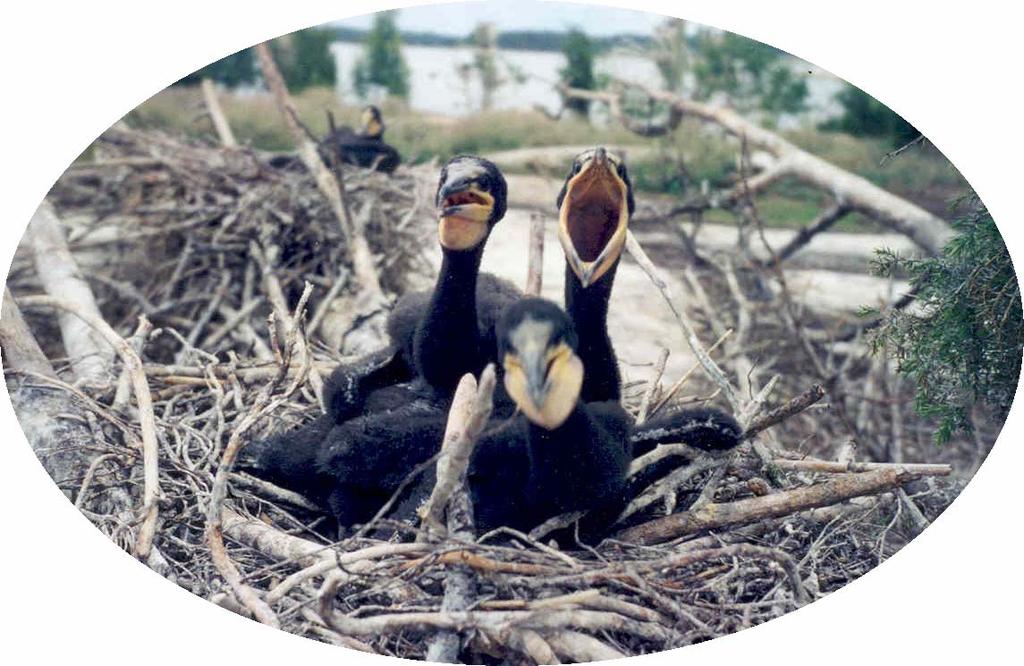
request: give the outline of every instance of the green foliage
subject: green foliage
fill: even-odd
[[[686,74],[689,68],[690,58],[688,44],[685,32],[686,21],[675,18],[668,18],[664,24],[656,28],[651,52],[655,63],[663,79],[667,90],[678,93],[684,92],[684,85]]]
[[[567,35],[563,50],[567,63],[560,73],[562,81],[570,87],[588,90],[595,89],[594,59],[595,55],[594,45],[584,32],[578,29],[571,29]],[[583,117],[587,117],[589,110],[589,100],[571,99],[567,101],[568,108]]]
[[[797,113],[805,109],[808,90],[806,82],[797,76],[787,61],[785,53],[768,45],[733,33],[704,30],[697,35],[693,49],[695,57],[692,68],[696,81],[695,99],[706,99],[716,93],[725,93],[736,107],[742,111],[757,109],[771,113]]]
[[[387,11],[375,14],[373,23],[364,43],[364,54],[355,65],[354,80],[356,90],[362,97],[367,94],[371,86],[379,86],[387,90],[389,94],[403,99],[408,98],[410,88],[408,67],[402,55],[402,38],[395,23],[395,11]]]
[[[258,75],[254,57],[251,49],[243,49],[224,58],[208,65],[179,80],[175,85],[196,85],[204,78],[209,78],[227,87],[231,88],[254,83]]]
[[[972,405],[981,401],[990,407],[1002,421],[1007,415],[1017,387],[1024,342],[1024,325],[1019,286],[1007,248],[993,220],[979,199],[973,193],[967,202],[970,210],[953,224],[959,234],[946,244],[940,256],[921,259],[904,258],[891,251],[879,251],[874,268],[879,275],[891,275],[898,269],[906,271],[915,290],[919,309],[912,312],[898,310],[888,313],[871,340],[875,350],[888,349],[897,361],[899,371],[911,377],[916,383],[915,407],[921,415],[937,418],[936,442],[946,442],[955,432],[969,428],[968,412]]]
[[[295,94],[311,87],[334,85],[336,76],[335,59],[329,48],[334,33],[325,29],[311,28],[286,35],[273,41],[271,47],[274,57],[290,91]],[[244,49],[204,67],[178,81],[179,85],[196,85],[206,76],[227,87],[232,88],[255,83],[260,77],[253,49]]]
[[[857,136],[879,137],[884,139],[894,148],[904,145],[921,134],[906,120],[873,97],[859,88],[849,83],[835,97],[844,110],[841,116],[827,121],[820,128],[829,131],[841,131]]]
[[[336,70],[335,59],[329,48],[333,38],[333,32],[318,27],[294,32],[271,43],[273,53],[290,92],[297,93],[308,88],[319,86],[333,86],[336,79]]]

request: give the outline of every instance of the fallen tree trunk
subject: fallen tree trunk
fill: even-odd
[[[944,221],[916,205],[881,188],[862,177],[851,173],[805,151],[776,133],[750,122],[728,107],[718,107],[683,98],[669,92],[652,90],[630,83],[628,87],[640,91],[651,100],[668,105],[670,110],[668,121],[660,126],[636,123],[624,113],[620,99],[627,86],[620,84],[618,92],[584,90],[561,86],[561,92],[566,97],[598,101],[607,105],[611,114],[628,129],[643,136],[666,134],[675,129],[683,117],[690,116],[717,126],[749,145],[770,152],[778,161],[764,172],[769,175],[759,184],[763,187],[785,176],[792,176],[829,192],[840,205],[859,212],[907,236],[929,254],[938,254],[953,234],[951,227]]]

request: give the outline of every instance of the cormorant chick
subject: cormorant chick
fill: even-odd
[[[621,379],[616,357],[607,330],[607,317],[611,292],[616,272],[625,243],[628,224],[635,209],[632,187],[625,162],[617,155],[600,146],[577,155],[557,199],[559,214],[559,237],[566,259],[564,295],[565,306],[579,337],[579,354],[588,370],[587,380],[583,388],[583,398],[588,401],[620,399]]]
[[[521,412],[508,420],[493,420],[480,439],[472,457],[468,477],[478,530],[488,530],[502,525],[525,529],[566,511],[598,509],[619,502],[631,456],[630,435],[632,420],[617,401],[586,403],[579,398],[586,370],[576,352],[577,340],[569,319],[559,307],[542,299],[524,298],[508,308],[497,326],[505,389]],[[342,527],[368,521],[415,469],[439,450],[447,415],[419,405],[387,414],[376,414],[354,419],[332,429],[318,458],[317,470],[332,480],[327,505]],[[435,482],[433,465],[422,471],[395,509],[394,517],[412,520],[415,507],[428,496]]]
[[[338,127],[322,139],[320,143],[321,150],[332,154],[339,158],[342,162],[391,174],[401,162],[401,158],[397,150],[383,141],[383,135],[385,127],[379,108],[373,105],[367,105],[362,112],[362,126],[357,133],[347,127]]]
[[[391,389],[392,385],[417,379],[442,402],[449,400],[459,379],[466,373],[478,374],[486,363],[496,361],[495,327],[502,310],[520,296],[519,289],[507,281],[479,271],[485,245],[492,229],[505,215],[507,204],[507,183],[497,166],[482,158],[464,155],[453,158],[442,168],[435,200],[439,215],[438,236],[443,258],[434,290],[407,293],[400,298],[388,319],[389,346],[354,363],[340,365],[324,383],[324,407],[338,423],[359,414],[386,408],[394,395],[403,396],[407,388]]]
[[[300,427],[247,445],[243,463],[262,477],[315,498],[314,462],[320,445],[334,426],[368,414],[380,413],[385,417],[401,410],[413,424],[429,416],[444,417],[457,380],[467,372],[478,374],[487,362],[496,361],[495,326],[502,310],[521,295],[511,283],[487,274],[477,276],[484,246],[492,228],[506,212],[507,184],[499,169],[492,163],[476,156],[457,156],[442,168],[435,199],[439,215],[438,234],[444,260],[434,290],[409,293],[401,297],[387,320],[390,346],[357,360],[339,365],[324,382],[323,399],[325,414]],[[354,427],[375,428],[376,422],[363,419]]]

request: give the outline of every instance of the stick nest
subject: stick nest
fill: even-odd
[[[423,658],[439,630],[457,630],[464,660],[577,661],[654,652],[715,638],[784,614],[863,575],[904,545],[920,529],[895,488],[853,500],[643,546],[612,539],[596,547],[507,531],[425,545],[360,538],[331,542],[320,534],[323,519],[298,496],[244,475],[233,473],[224,507],[227,551],[241,575],[289,632],[354,648],[407,658]],[[154,399],[159,441],[159,524],[149,565],[192,592],[247,615],[212,560],[205,529],[213,478],[230,437],[281,367],[285,342],[267,318],[274,309],[272,287],[276,281],[290,309],[307,283],[313,284],[305,331],[312,345],[312,371],[330,369],[347,332],[328,328],[334,300],[350,303],[345,237],[310,176],[302,168],[272,166],[271,157],[249,149],[222,149],[117,125],[98,139],[89,158],[67,170],[48,195],[68,227],[69,242],[107,320],[127,339],[143,314],[156,328],[137,339]],[[56,480],[98,528],[129,551],[139,528],[134,513],[142,493],[142,460],[135,406],[117,400],[116,385],[76,388],[23,378],[41,390],[71,391],[79,413],[66,416],[93,434],[88,447],[67,452],[84,458],[78,475]],[[430,228],[430,170],[400,169],[392,178],[353,168],[344,172],[348,194],[372,250],[384,289],[394,295],[422,282],[427,269],[420,252]],[[682,476],[637,515],[647,518],[684,510],[699,497],[721,504],[818,484],[829,473],[778,470],[782,488],[770,488],[762,463],[745,444],[738,454]],[[717,302],[735,305],[695,314],[706,340],[715,337],[716,316],[735,328],[740,307],[756,308],[744,315],[744,341],[721,362],[729,370],[739,356],[798,358],[771,341],[789,340],[775,306],[733,302],[722,276],[710,270],[700,276]],[[841,429],[833,410],[814,410],[789,419],[773,432],[790,446],[776,449],[780,459],[815,455],[832,460]],[[281,381],[272,388],[281,405],[244,435],[248,441],[307,421],[320,411],[310,382],[286,396]],[[902,486],[908,498],[927,521],[941,513],[965,481],[928,479]],[[447,577],[454,568],[474,574],[477,590],[469,611],[442,610]],[[62,357],[60,335],[51,318],[35,313],[29,319],[51,361]],[[19,253],[8,284],[17,295],[39,292],[30,259]],[[792,396],[815,381],[803,363],[786,362],[779,393]],[[660,403],[666,389],[638,386],[627,406],[634,412]],[[870,361],[856,360],[843,368],[855,384],[877,371]],[[887,409],[884,416],[868,415],[869,431],[881,439],[895,417]],[[909,412],[903,412],[905,439],[918,441],[925,430]],[[923,445],[904,449],[908,460],[935,452]],[[714,386],[697,376],[696,395],[708,395]],[[962,451],[951,444],[945,455],[962,460]]]

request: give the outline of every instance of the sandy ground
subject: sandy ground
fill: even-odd
[[[664,347],[671,350],[664,377],[673,382],[695,362],[680,331],[666,304],[639,267],[627,255],[619,267],[613,292],[608,326],[620,360],[624,381],[645,380],[653,374],[653,365]],[[861,305],[882,303],[890,292],[887,281],[864,275],[817,270],[790,270],[787,276],[794,294],[810,306],[832,313],[854,313]],[[494,230],[488,242],[481,268],[520,285],[525,284],[530,212],[513,207]],[[553,216],[549,216],[546,234],[543,279],[543,296],[562,304],[564,276],[564,259],[557,238]],[[687,292],[679,275],[670,270],[664,270],[664,275],[678,301],[685,304]],[[865,243],[867,239],[852,239],[846,234],[828,234],[827,244]],[[432,248],[428,253],[437,268],[440,263],[440,251]]]

